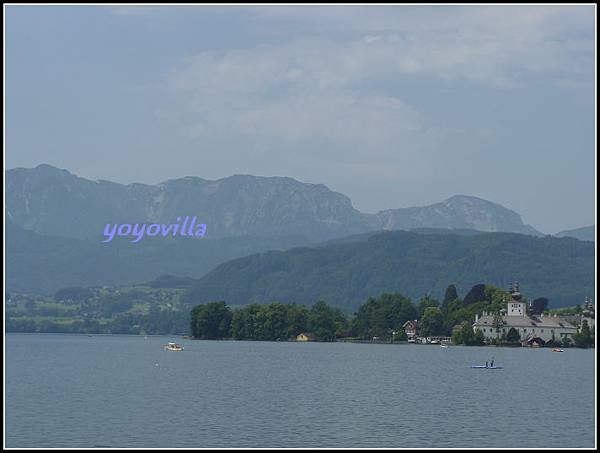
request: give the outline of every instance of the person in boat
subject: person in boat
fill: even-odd
[[[492,368],[494,365],[494,361],[492,358],[490,365]]]
[[[486,368],[488,368],[488,361],[486,361]]]

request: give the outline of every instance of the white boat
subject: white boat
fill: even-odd
[[[166,344],[165,347],[166,350],[177,351],[183,351],[183,346],[182,346],[177,343],[169,342],[171,343]]]

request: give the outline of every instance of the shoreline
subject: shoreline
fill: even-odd
[[[120,336],[145,338],[143,337],[150,337],[177,338],[181,340],[219,342],[250,342],[257,343],[261,342],[272,343],[298,343],[303,344],[307,343],[316,344],[340,344],[344,343],[382,345],[391,345],[406,346],[410,345],[440,347],[440,344],[422,343],[410,343],[407,341],[397,341],[393,342],[362,340],[347,340],[341,339],[334,341],[308,341],[286,340],[279,341],[275,340],[262,340],[240,339],[227,338],[219,339],[202,339],[185,336],[169,334],[155,334],[139,335],[141,334],[99,333],[95,334],[59,332],[4,332],[4,335],[62,335],[92,337],[98,336],[107,337],[115,337]],[[492,348],[499,348],[522,349],[533,350],[537,349],[544,350],[550,350],[554,348],[553,346],[543,347],[534,347],[518,345],[472,345],[468,346],[463,344],[456,345],[451,343],[448,348],[460,347],[477,348],[485,347]],[[589,349],[594,350],[595,346],[585,348],[580,348],[573,346],[561,348],[568,350],[571,349]]]

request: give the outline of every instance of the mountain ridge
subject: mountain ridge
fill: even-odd
[[[382,210],[375,214],[363,213],[353,207],[351,199],[346,195],[333,191],[323,184],[305,183],[287,176],[258,176],[238,174],[214,180],[193,176],[170,179],[154,185],[141,183],[121,184],[102,179],[93,181],[47,164],[41,164],[34,168],[15,168],[7,171],[6,202],[7,217],[21,227],[43,234],[80,238],[98,238],[106,223],[174,222],[177,216],[198,215],[208,226],[208,236],[215,238],[234,236],[298,234],[309,235],[315,240],[324,240],[377,230],[424,228],[455,228],[513,232],[536,235],[542,233],[523,223],[519,214],[496,203],[469,195],[455,195],[441,202],[430,205]]]
[[[587,226],[568,230],[564,230],[559,232],[554,235],[557,237],[572,237],[581,240],[595,242],[595,225]]]
[[[334,242],[313,246],[302,246],[282,251],[267,251],[231,260],[218,266],[197,281],[188,295],[189,302],[195,304],[218,300],[223,300],[232,305],[273,302],[313,304],[322,299],[335,306],[349,310],[356,308],[369,297],[386,292],[399,292],[415,300],[428,293],[441,300],[447,286],[454,283],[459,291],[464,292],[477,283],[486,282],[505,288],[514,281],[520,281],[531,299],[544,296],[550,299],[553,307],[576,305],[582,302],[587,294],[593,293],[595,283],[594,260],[595,249],[593,244],[571,238],[539,237],[514,233],[485,233],[470,235],[443,233],[422,234],[404,231],[390,231],[356,237],[346,242]]]

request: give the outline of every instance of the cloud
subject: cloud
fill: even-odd
[[[179,111],[176,115],[188,136],[206,140],[220,136],[235,136],[247,143],[254,143],[263,148],[301,147],[318,143],[327,145],[330,150],[340,148],[362,152],[385,152],[403,143],[405,138],[421,129],[421,119],[418,112],[399,98],[383,93],[373,93],[361,89],[360,84],[364,81],[386,71],[380,56],[369,54],[369,48],[376,44],[361,40],[348,45],[324,40],[303,39],[286,45],[258,46],[252,49],[227,51],[223,53],[204,52],[185,60],[182,65],[171,72],[168,78],[169,91]],[[398,62],[403,66],[411,62]]]
[[[115,16],[138,17],[147,17],[154,14],[159,13],[165,13],[165,7],[155,6],[133,5],[119,5],[117,6],[110,6],[107,8],[109,13]]]
[[[453,141],[454,153],[470,153],[474,143],[493,139],[493,131],[449,128],[429,124],[426,114],[388,89],[401,84],[405,76],[451,81],[460,80],[493,90],[509,90],[536,77],[563,85],[593,84],[594,60],[594,22],[587,7],[501,7],[271,7],[246,9],[262,20],[274,25],[285,23],[285,38],[274,44],[261,44],[246,48],[201,52],[186,58],[168,72],[166,79],[167,101],[160,109],[160,118],[193,142],[219,144],[220,151],[239,159],[240,153],[233,150],[243,147],[252,158],[260,157],[265,162],[283,162],[281,155],[308,168],[315,157],[326,165],[342,164],[352,169],[365,164],[365,174],[380,172],[392,179],[399,174],[392,167],[402,168],[403,177],[412,178],[407,168],[425,172],[450,164],[457,156],[440,156],[439,150]],[[325,149],[328,159],[321,158]]]

